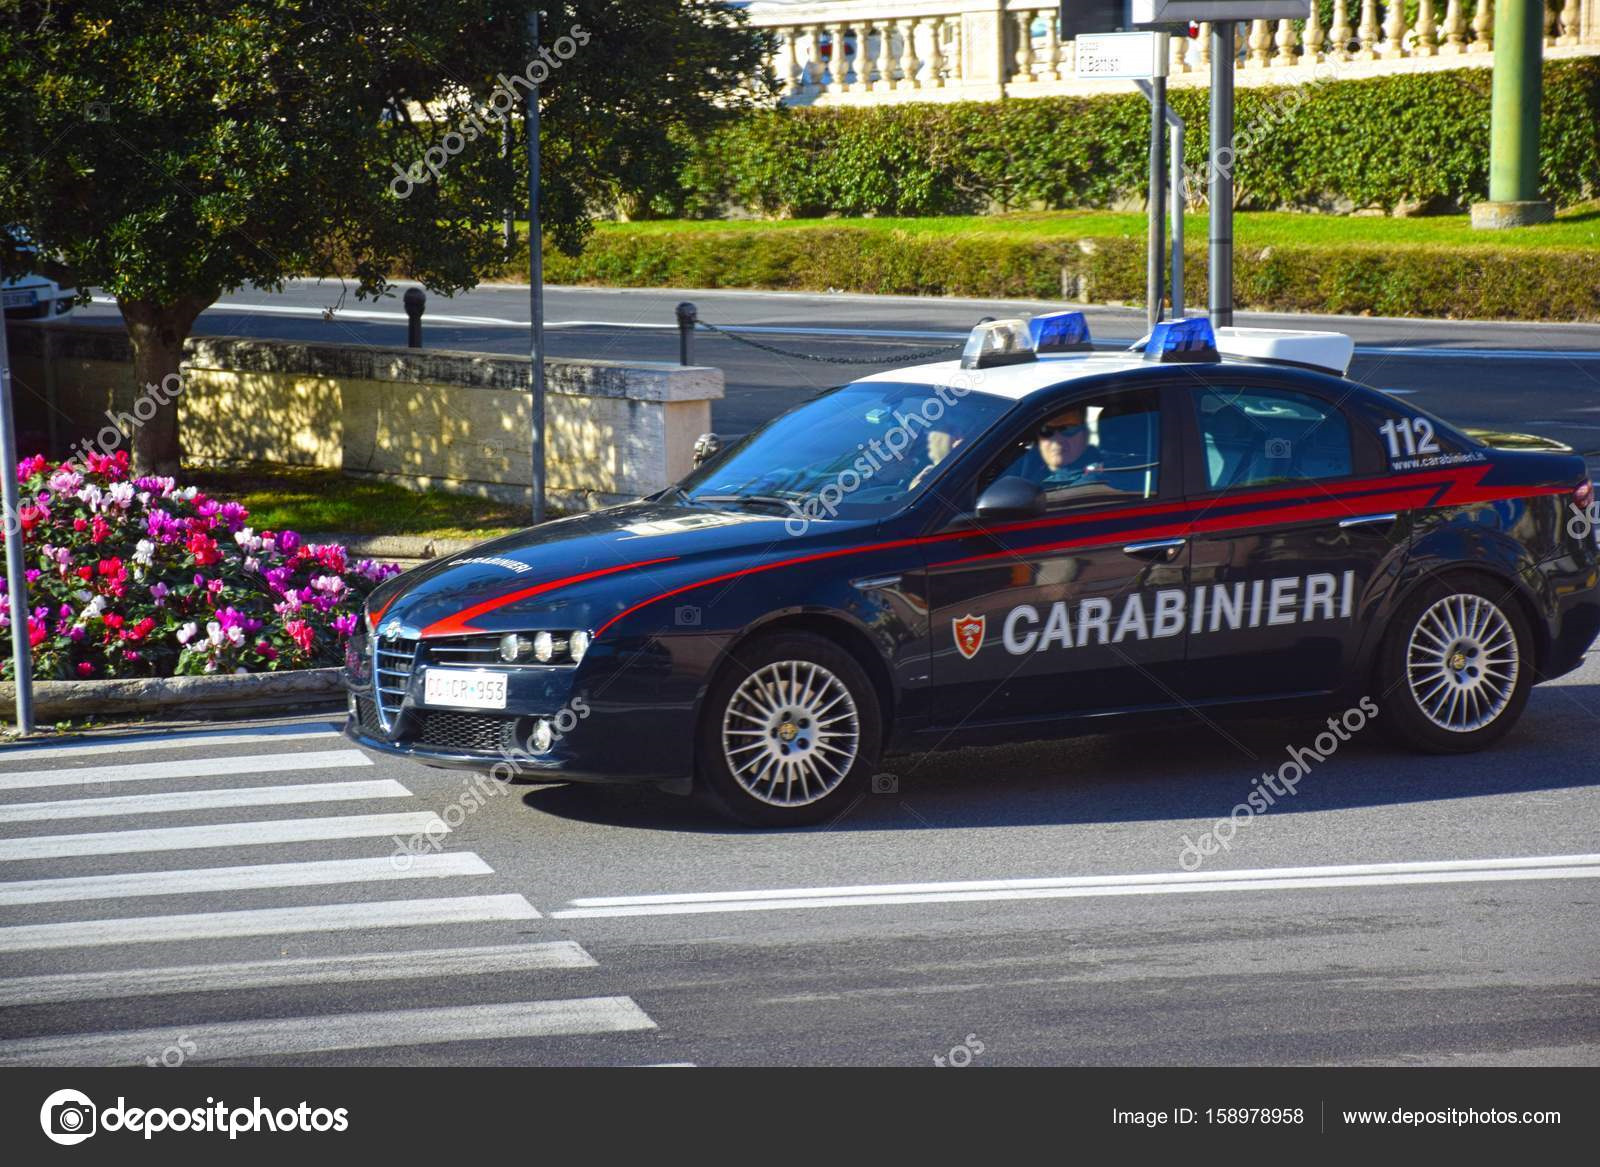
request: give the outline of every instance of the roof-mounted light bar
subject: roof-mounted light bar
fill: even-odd
[[[1035,361],[1036,357],[1028,322],[1020,317],[981,323],[972,330],[964,348],[960,362],[962,369],[979,369]]]
[[[1063,311],[1034,316],[1028,324],[1034,351],[1039,354],[1059,352],[1080,352],[1093,350],[1089,327],[1085,314],[1079,311]]]
[[[1208,319],[1195,317],[1161,322],[1157,323],[1144,344],[1145,359],[1169,363],[1198,362],[1216,362],[1220,359],[1211,325]]]

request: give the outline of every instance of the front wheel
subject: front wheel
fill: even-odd
[[[1474,579],[1448,579],[1424,583],[1402,605],[1390,627],[1381,655],[1379,673],[1386,728],[1403,743],[1433,753],[1462,753],[1484,748],[1508,731],[1520,716],[1533,681],[1534,666],[1528,623],[1508,589]]]
[[[754,639],[736,649],[708,693],[698,741],[699,787],[718,810],[749,825],[794,826],[820,822],[842,811],[863,788],[878,759],[882,736],[880,707],[874,687],[855,656],[830,641],[808,633],[781,633]]]

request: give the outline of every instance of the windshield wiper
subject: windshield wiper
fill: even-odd
[[[699,503],[723,504],[732,503],[749,503],[776,507],[786,512],[796,509],[791,500],[774,495],[752,494],[708,494],[692,496],[692,501]]]

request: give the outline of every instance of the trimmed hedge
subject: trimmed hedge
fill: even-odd
[[[1144,239],[1042,240],[988,234],[938,235],[845,226],[762,230],[605,231],[594,234],[580,257],[547,254],[545,275],[552,283],[596,283],[616,286],[749,287],[819,291],[831,288],[860,292],[1143,303],[1146,249]],[[1600,320],[1600,250],[1542,248],[1321,246],[1239,248],[1235,255],[1235,296],[1238,307],[1262,310],[1483,319]],[[1204,240],[1187,249],[1188,302],[1206,302]]]
[[[736,210],[768,217],[917,216],[1023,209],[1104,207],[1145,197],[1148,112],[1144,97],[1132,94],[1073,98],[1037,98],[980,103],[917,103],[872,107],[787,108],[750,114],[698,142],[680,142],[684,160],[674,189],[655,192],[647,204],[661,216],[715,218]],[[1322,209],[1446,207],[1458,210],[1487,195],[1491,70],[1465,69],[1237,90],[1236,101],[1238,206],[1247,209]],[[1600,58],[1546,62],[1540,166],[1545,196],[1564,207],[1600,194]],[[1188,124],[1186,162],[1196,176],[1204,173],[1208,150],[1206,90],[1186,87],[1171,90],[1171,101]]]

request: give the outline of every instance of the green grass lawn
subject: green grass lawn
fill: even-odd
[[[1467,215],[1401,218],[1274,212],[1242,212],[1235,215],[1235,244],[1241,248],[1292,245],[1446,246],[1455,250],[1474,247],[1540,247],[1600,249],[1600,205],[1589,204],[1562,212],[1553,223],[1511,230],[1474,231]],[[919,218],[839,218],[783,220],[669,220],[598,224],[597,232],[645,235],[687,232],[738,232],[843,227],[924,235],[970,234],[1055,239],[1145,236],[1147,218],[1142,212],[1065,211]],[[1187,239],[1204,242],[1209,220],[1204,212],[1185,215]]]
[[[241,501],[250,512],[250,523],[256,530],[289,528],[304,534],[417,535],[447,538],[490,538],[528,525],[526,509],[510,504],[438,491],[413,491],[397,484],[345,476],[338,471],[267,466],[239,468],[191,468],[183,478],[219,498]]]

